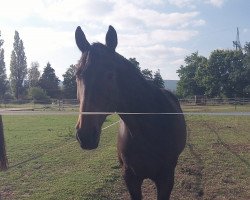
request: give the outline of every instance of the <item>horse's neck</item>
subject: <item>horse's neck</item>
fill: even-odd
[[[128,76],[123,81],[120,85],[119,91],[120,95],[119,96],[119,100],[118,111],[125,112],[141,112],[145,113],[154,112],[161,112],[159,103],[164,97],[163,93],[159,90],[155,88],[148,83],[144,80],[140,78],[134,79]]]
[[[144,80],[137,77],[128,76],[125,78],[120,80],[119,86],[120,86],[119,92],[120,94],[118,110],[119,112],[138,113],[154,113],[167,112],[166,108],[168,107],[165,104],[167,100],[165,95],[159,89],[154,87],[148,83]],[[155,123],[155,117],[148,115],[119,115],[122,119],[129,128],[133,127],[133,131],[138,128],[142,132],[141,128],[145,128],[145,122],[150,124]]]

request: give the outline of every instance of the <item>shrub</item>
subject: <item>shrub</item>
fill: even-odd
[[[29,96],[36,102],[42,102],[46,103],[50,102],[50,98],[49,97],[43,89],[39,87],[33,87],[29,89]]]

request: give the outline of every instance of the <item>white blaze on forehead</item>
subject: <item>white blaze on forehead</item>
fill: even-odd
[[[83,82],[83,80],[79,79],[77,79],[77,95],[78,99],[80,102],[79,112],[83,112],[84,110],[83,111],[84,101],[84,94],[85,86]],[[82,127],[83,117],[83,115],[81,114],[79,114],[78,121],[76,127],[78,129]]]

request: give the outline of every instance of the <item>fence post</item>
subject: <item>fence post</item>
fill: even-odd
[[[5,144],[4,137],[4,133],[3,124],[2,117],[0,114],[0,168],[1,172],[3,170],[7,170],[8,166],[8,162],[6,154]]]

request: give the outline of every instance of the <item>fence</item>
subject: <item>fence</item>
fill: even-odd
[[[31,110],[48,110],[52,110],[57,111],[55,110],[64,111],[77,111],[79,106],[79,101],[75,99],[54,99],[49,101],[27,100],[0,100],[0,109],[7,109],[12,108],[10,109]],[[188,106],[192,106],[201,105],[205,106],[224,105],[250,105],[250,98],[206,98],[201,98],[179,99],[181,105]]]
[[[59,99],[54,99],[49,101],[29,100],[0,100],[0,108],[5,109],[28,110],[48,110],[71,111],[75,111],[79,108],[79,104],[78,100],[74,99],[63,99],[57,100]]]
[[[209,98],[204,97],[200,98],[196,98],[184,99],[179,99],[180,103],[183,105],[227,105],[225,104],[232,105],[246,105],[250,104],[250,98],[216,98]]]

